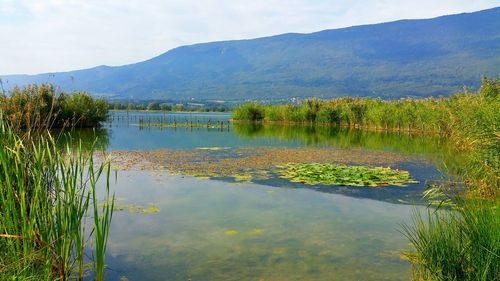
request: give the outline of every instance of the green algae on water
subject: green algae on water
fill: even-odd
[[[291,148],[283,147],[242,147],[238,148],[224,147],[199,147],[194,149],[179,150],[167,149],[148,151],[115,151],[112,155],[112,164],[123,170],[140,170],[167,171],[171,175],[187,175],[196,177],[200,179],[221,178],[231,179],[239,183],[244,183],[267,180],[273,178],[277,166],[289,163],[329,163],[367,165],[367,166],[392,165],[406,161],[415,161],[414,157],[410,158],[394,153],[383,151],[370,151],[359,149],[339,149],[312,147]]]
[[[231,230],[226,230],[225,233],[227,235],[234,235],[238,234],[238,231],[233,229],[229,229]]]
[[[137,204],[133,204],[115,203],[113,207],[114,212],[115,211],[127,211],[130,213],[158,213],[160,212],[160,208],[150,203],[147,207],[143,205]],[[99,205],[101,206],[105,206],[111,203],[107,202],[104,202]],[[120,198],[120,199],[116,201],[124,201],[124,199]]]
[[[350,165],[323,163],[289,163],[285,165],[277,166],[279,177],[287,179],[293,182],[303,183],[309,185],[331,185],[354,186],[369,186],[373,187],[378,186],[405,186],[412,183],[419,183],[411,177],[408,171],[393,169],[386,167],[354,166]]]

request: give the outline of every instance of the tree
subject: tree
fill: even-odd
[[[162,103],[160,107],[162,111],[172,111],[172,106],[169,104],[164,103],[163,105]]]
[[[150,102],[147,108],[149,110],[160,110],[160,106],[158,102]]]
[[[182,104],[176,104],[175,107],[175,111],[184,111],[185,109],[184,105]]]

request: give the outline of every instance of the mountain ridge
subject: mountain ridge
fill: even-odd
[[[465,86],[478,87],[481,75],[494,76],[500,74],[500,7],[477,12],[443,16],[429,19],[406,19],[383,23],[324,30],[310,33],[289,33],[250,39],[219,41],[181,46],[147,60],[121,66],[99,66],[80,70],[32,75],[14,75],[0,76],[5,81],[9,81],[8,86],[35,83],[51,82],[66,90],[85,90],[95,94],[117,99],[220,99],[224,100],[279,99],[314,96],[322,98],[328,98],[346,95],[359,96],[379,96],[385,98],[396,98],[408,96],[422,97],[426,96],[449,95]]]

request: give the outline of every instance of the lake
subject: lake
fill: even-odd
[[[100,139],[94,146],[115,156],[113,166],[117,176],[112,182],[112,190],[116,193],[118,210],[114,214],[109,240],[107,258],[108,280],[411,280],[411,265],[400,257],[408,246],[408,242],[399,231],[401,223],[408,222],[412,211],[426,209],[421,195],[426,185],[445,178],[444,167],[451,169],[460,161],[443,139],[400,133],[372,132],[326,127],[281,125],[229,124],[230,115],[217,113],[171,113],[113,112],[111,120],[98,130],[82,130],[73,133],[71,137],[85,141],[97,135]],[[306,162],[327,161],[351,164],[389,166],[407,171],[419,182],[405,186],[370,187],[314,186],[293,182],[279,177],[273,167],[282,162],[302,160]]]

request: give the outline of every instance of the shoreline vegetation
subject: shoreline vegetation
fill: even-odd
[[[110,164],[105,161],[98,165],[94,165],[93,153],[76,148],[59,149],[49,132],[39,132],[20,136],[4,121],[0,119],[0,182],[2,187],[0,194],[0,280],[68,280],[72,278],[81,280],[93,270],[94,280],[100,281],[104,280],[104,260],[108,234],[113,212],[113,205],[98,206],[97,185],[98,180],[106,180],[105,200],[114,202],[109,190]],[[90,261],[86,257],[91,252],[92,257]],[[89,267],[87,262],[92,262],[93,266]]]
[[[12,128],[18,128],[28,132],[33,131],[47,130],[55,128],[86,128],[99,127],[101,122],[108,120],[108,113],[109,109],[107,101],[103,98],[95,99],[89,94],[85,92],[79,92],[67,93],[62,91],[58,91],[52,84],[44,84],[40,85],[29,85],[22,88],[16,87],[9,92],[0,94],[0,111],[2,111],[2,118],[11,125]]]
[[[73,94],[57,93],[52,85],[47,84],[39,86],[34,85],[14,89],[9,96],[1,95],[0,101],[0,280],[84,280],[90,274],[95,281],[104,281],[106,246],[113,213],[113,204],[100,205],[97,196],[98,182],[105,182],[104,198],[105,202],[114,202],[114,197],[109,191],[110,164],[107,160],[99,164],[94,162],[92,149],[83,149],[81,144],[67,143],[62,149],[57,143],[57,139],[53,138],[50,131],[53,128],[98,127],[99,123],[107,118],[107,105],[103,99],[95,100],[88,93],[78,92]]]

